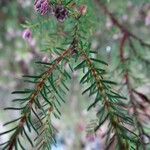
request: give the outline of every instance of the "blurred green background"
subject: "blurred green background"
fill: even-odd
[[[40,59],[46,59],[49,55],[43,51],[41,51],[45,45],[45,41],[41,40],[37,37],[34,38],[30,44],[25,41],[22,37],[22,33],[24,29],[22,25],[28,21],[36,25],[35,16],[36,16],[33,7],[33,1],[29,0],[0,0],[0,113],[0,130],[3,130],[2,124],[7,120],[15,115],[20,115],[15,112],[13,113],[3,111],[3,108],[13,104],[10,104],[13,97],[10,93],[14,90],[27,86],[21,79],[23,74],[31,74],[36,72],[36,67],[33,61]],[[89,106],[89,99],[86,97],[81,95],[81,91],[82,87],[78,83],[79,79],[81,75],[76,72],[75,71],[72,78],[72,82],[70,86],[70,94],[69,92],[66,104],[62,109],[62,119],[55,121],[56,126],[60,131],[60,137],[62,136],[66,137],[65,142],[67,144],[67,148],[71,150],[75,149],[79,149],[86,144],[86,132],[85,134],[86,127],[92,118],[94,124],[94,114],[87,112],[86,108]],[[110,9],[128,29],[144,40],[145,42],[150,43],[150,4],[149,0],[107,0],[106,4],[107,4]],[[99,22],[97,26],[100,27],[95,31],[95,35],[91,38],[93,50],[94,49],[98,51],[99,57],[111,64],[109,69],[110,71],[110,77],[113,80],[120,81],[117,74],[113,72],[118,62],[118,42],[121,36],[121,34],[119,30],[113,27],[111,20],[103,14],[103,12],[98,13],[100,14],[95,14]],[[137,59],[133,61],[132,68],[135,78],[137,78],[137,82],[134,82],[135,87],[138,88],[147,95],[150,96],[150,84],[149,79],[150,71],[150,67],[149,63],[142,62]],[[150,60],[150,49],[144,48],[140,44],[135,42],[136,47],[138,50],[141,57],[147,60]],[[88,0],[88,9],[93,10],[89,7],[93,7]],[[85,4],[85,1],[82,2]],[[99,134],[102,136],[102,133]]]

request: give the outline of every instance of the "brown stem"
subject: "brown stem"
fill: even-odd
[[[124,52],[124,48],[129,36],[127,32],[125,32],[121,40],[120,45],[120,58],[122,63],[124,64],[125,62]]]
[[[142,126],[138,119],[138,113],[136,107],[134,94],[132,88],[130,81],[129,74],[128,70],[126,68],[124,76],[125,82],[125,86],[126,84],[129,95],[130,100],[133,107],[134,115],[136,116],[135,118],[136,120],[136,124],[138,128],[139,134],[142,134],[140,135],[144,134]],[[125,64],[126,62],[126,60],[124,52],[125,45],[126,43],[129,39],[129,37],[128,33],[125,32],[120,42],[120,59],[122,64]],[[146,149],[144,145],[143,144],[143,148],[144,150]]]
[[[91,69],[93,75],[95,79],[97,86],[98,89],[103,98],[104,102],[104,106],[106,109],[109,115],[110,114],[111,114],[112,111],[111,108],[112,110],[111,105],[111,101],[110,103],[109,98],[106,93],[107,93],[104,86],[103,85],[102,81],[100,81],[104,78],[100,75],[99,75],[97,71],[94,67],[92,62],[89,57],[85,54],[87,53],[83,53],[83,59],[87,62],[89,69]],[[124,149],[128,149],[127,146],[128,148],[128,144],[125,144],[121,139],[119,136],[119,134],[118,125],[119,127],[121,123],[122,125],[122,123],[119,118],[114,116],[110,116],[110,121],[116,133],[115,133],[118,139],[119,146],[123,148]]]
[[[54,64],[45,72],[41,78],[41,81],[38,83],[37,83],[35,92],[31,95],[31,99],[29,101],[27,105],[29,106],[30,110],[30,111],[26,112],[22,117],[20,121],[17,129],[13,135],[12,135],[8,148],[8,150],[13,150],[13,148],[15,144],[17,141],[17,139],[19,135],[22,131],[27,121],[30,114],[31,108],[32,110],[32,106],[34,102],[36,99],[36,98],[43,88],[45,83],[48,78],[53,72],[57,67],[60,62],[66,57],[71,54],[72,48],[71,50],[70,48],[66,50],[61,56],[56,59],[56,63]]]

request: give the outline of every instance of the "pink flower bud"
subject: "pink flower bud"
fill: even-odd
[[[32,33],[30,29],[25,29],[22,34],[22,38],[27,41],[31,40],[32,38]]]
[[[87,6],[86,5],[82,5],[81,7],[80,5],[79,11],[82,16],[84,16],[87,12]]]
[[[51,8],[48,0],[35,0],[34,7],[37,12],[38,12],[42,15],[44,15],[48,14],[49,11],[50,13],[51,9]]]

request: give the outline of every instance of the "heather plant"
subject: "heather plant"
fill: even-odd
[[[148,148],[150,138],[149,133],[148,123],[149,115],[148,108],[150,101],[147,96],[136,89],[136,79],[134,67],[135,67],[135,62],[139,61],[144,67],[148,68],[150,63],[148,58],[142,56],[137,49],[141,48],[149,56],[149,51],[150,45],[148,41],[144,41],[141,37],[133,32],[114,15],[109,7],[109,2],[100,0],[35,0],[33,6],[36,16],[31,22],[29,21],[21,25],[25,28],[25,29],[22,35],[23,39],[30,45],[33,37],[37,37],[40,43],[44,43],[42,47],[42,51],[50,55],[50,60],[44,61],[40,60],[36,62],[38,68],[35,74],[31,75],[27,74],[23,76],[24,80],[31,86],[23,90],[14,91],[12,94],[17,94],[18,98],[13,100],[13,102],[18,104],[18,107],[8,107],[4,110],[17,110],[21,112],[21,116],[5,123],[4,126],[8,125],[12,128],[0,134],[2,136],[6,134],[10,135],[9,140],[4,143],[1,143],[2,149],[6,150],[21,149],[27,149],[24,143],[25,138],[34,149],[51,149],[51,144],[56,144],[55,135],[57,131],[53,123],[53,117],[61,119],[61,114],[60,107],[65,104],[66,95],[69,91],[70,82],[72,77],[72,73],[76,71],[80,73],[80,78],[79,82],[84,89],[82,92],[83,95],[87,95],[91,100],[87,109],[89,111],[96,107],[96,118],[94,125],[89,125],[88,133],[96,135],[96,133],[104,124],[107,128],[105,135],[105,149],[125,150],[136,149],[144,150]],[[105,37],[96,34],[102,24],[103,20],[99,14],[103,13],[103,18],[108,18],[111,24],[110,29],[119,31],[121,35],[117,41],[112,41],[118,43],[114,56],[112,56],[112,61],[106,59],[99,49],[99,47],[102,42],[97,43],[97,47],[93,49],[92,42],[93,38],[97,38],[100,41],[99,37],[105,39]],[[110,55],[111,48],[107,46],[107,51]],[[143,75],[148,76],[150,72],[146,71]],[[143,122],[142,117],[146,117],[146,121]],[[137,72],[140,71],[139,66],[137,66]],[[117,63],[113,61],[117,59]]]

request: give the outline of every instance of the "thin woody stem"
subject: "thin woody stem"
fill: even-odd
[[[134,101],[135,99],[132,88],[130,81],[129,73],[127,69],[125,71],[124,78],[125,80],[125,84],[127,87],[128,92],[130,100],[131,100],[131,104],[132,104],[135,117],[136,124],[138,129],[139,134],[143,134],[143,129],[141,124],[138,119],[138,113],[136,107],[135,101]],[[120,59],[122,64],[125,64],[126,62],[126,60],[124,52],[125,45],[128,40],[129,42],[129,37],[127,33],[124,33],[124,34],[120,42]],[[145,145],[142,145],[143,149],[144,150],[146,149]],[[138,147],[137,148],[138,150]]]
[[[27,102],[27,106],[29,106],[30,110],[24,113],[24,114],[21,118],[19,122],[18,128],[17,128],[15,132],[11,137],[10,142],[8,146],[8,150],[12,150],[17,141],[17,139],[20,133],[22,133],[24,127],[26,123],[31,112],[31,110],[36,99],[36,98],[42,90],[48,78],[53,72],[57,67],[60,62],[65,58],[71,54],[72,49],[70,48],[68,49],[59,57],[55,60],[55,64],[54,64],[42,75],[41,80],[39,83],[37,83],[35,92],[31,94],[31,97],[28,103]]]
[[[97,71],[94,67],[92,62],[89,57],[85,54],[87,53],[83,53],[83,59],[87,62],[89,69],[91,69],[93,75],[95,79],[97,86],[98,89],[100,94],[101,94],[104,100],[104,106],[106,109],[109,115],[110,113],[111,115],[112,110],[111,109],[111,104],[108,97],[106,93],[107,93],[104,87],[103,88],[103,83],[100,81],[104,78],[100,75],[99,75]],[[120,147],[125,148],[125,149],[129,146],[125,144],[128,144],[126,143],[122,143],[124,142],[120,139],[119,134],[119,132],[118,127],[120,123],[121,125],[121,122],[117,116],[116,118],[113,116],[108,115],[110,116],[110,121],[112,125],[115,130],[115,132],[117,133],[113,134],[117,136]]]

